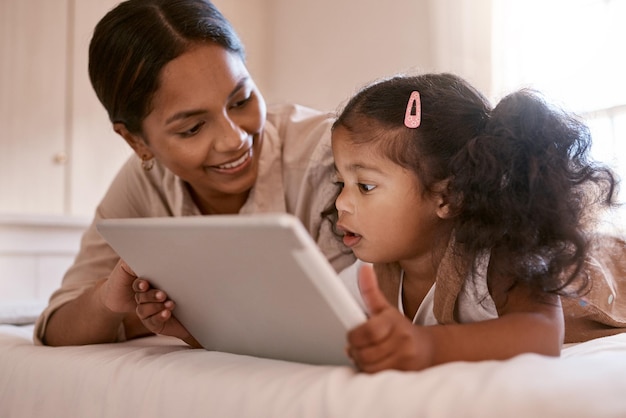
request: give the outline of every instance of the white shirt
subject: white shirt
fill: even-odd
[[[468,276],[465,280],[460,292],[458,300],[458,319],[460,323],[469,323],[498,318],[497,310],[488,290],[486,273],[489,260],[488,254],[479,260],[475,277]],[[438,324],[434,314],[434,299],[435,283],[429,291],[420,305],[413,319],[413,323],[419,325],[434,325]],[[364,310],[368,311],[359,291],[357,277],[359,269],[364,263],[358,259],[354,264],[342,271],[339,276],[350,292]],[[400,312],[404,314],[402,299],[402,278],[401,276],[397,305]]]

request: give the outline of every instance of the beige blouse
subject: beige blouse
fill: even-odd
[[[258,179],[240,213],[285,212],[297,215],[337,272],[354,262],[354,256],[343,245],[338,237],[333,233],[330,222],[323,220],[320,213],[333,203],[337,191],[332,179],[334,168],[330,140],[330,127],[333,121],[332,115],[295,105],[281,105],[268,108],[259,165]],[[119,258],[97,231],[95,225],[99,219],[114,218],[180,216],[201,215],[182,180],[156,161],[151,171],[142,170],[141,161],[133,155],[121,169],[97,208],[93,222],[83,235],[79,252],[74,263],[66,273],[60,287],[51,297],[47,307],[35,323],[34,342],[40,344],[50,315],[62,305],[76,298],[99,279],[109,275]]]

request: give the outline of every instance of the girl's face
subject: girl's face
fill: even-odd
[[[133,138],[135,145],[131,144],[140,157],[148,155],[154,157],[175,174],[188,183],[195,198],[200,200],[200,206],[235,196],[245,197],[256,181],[266,109],[264,100],[250,76],[241,58],[217,45],[209,44],[194,48],[170,62],[164,67],[160,76],[160,85],[152,101],[152,110],[143,122],[143,138]]]
[[[400,262],[414,260],[430,254],[439,227],[442,221],[439,216],[443,207],[442,198],[423,193],[423,188],[414,173],[396,164],[385,157],[372,144],[354,144],[350,139],[350,133],[339,125],[334,131],[332,137],[332,148],[335,161],[337,180],[343,187],[336,201],[336,207],[338,211],[338,228],[344,232],[343,243],[352,249],[356,257],[366,262],[379,263]]]

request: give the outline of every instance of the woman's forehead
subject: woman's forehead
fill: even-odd
[[[217,89],[222,88],[228,90],[232,86],[236,85],[242,77],[250,77],[245,64],[238,54],[231,52],[216,44],[208,43],[193,47],[164,66],[160,76],[160,88],[178,89],[176,87],[194,83],[200,85],[210,85]]]
[[[239,55],[232,53],[217,45],[211,44],[194,48],[174,59],[163,68],[160,78],[159,86],[153,98],[152,105],[153,110],[159,110],[166,113],[177,112],[189,108],[202,108],[223,107],[238,91],[251,89],[255,87],[246,68]]]

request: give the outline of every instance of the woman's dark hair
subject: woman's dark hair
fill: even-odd
[[[415,173],[427,193],[434,193],[436,183],[449,179],[446,195],[454,212],[453,237],[462,249],[461,257],[470,265],[483,251],[491,251],[490,274],[510,279],[509,287],[523,281],[537,290],[565,295],[578,293],[588,287],[588,278],[581,272],[589,244],[585,222],[593,206],[615,206],[617,178],[610,169],[591,160],[589,154],[591,139],[587,126],[574,116],[548,104],[538,92],[521,90],[505,97],[492,109],[485,97],[463,79],[451,74],[426,74],[417,76],[399,76],[370,85],[359,92],[348,102],[333,126],[347,128],[354,143],[374,143],[384,156]],[[414,130],[403,125],[408,99],[413,91],[419,91],[421,100],[421,125]]]
[[[129,0],[121,3],[104,16],[95,28],[89,49],[89,74],[92,85],[99,99],[107,111],[111,121],[124,123],[130,132],[140,133],[142,120],[150,113],[152,99],[159,86],[159,78],[164,65],[200,43],[214,43],[244,58],[244,50],[239,38],[230,24],[214,5],[209,0]]]

